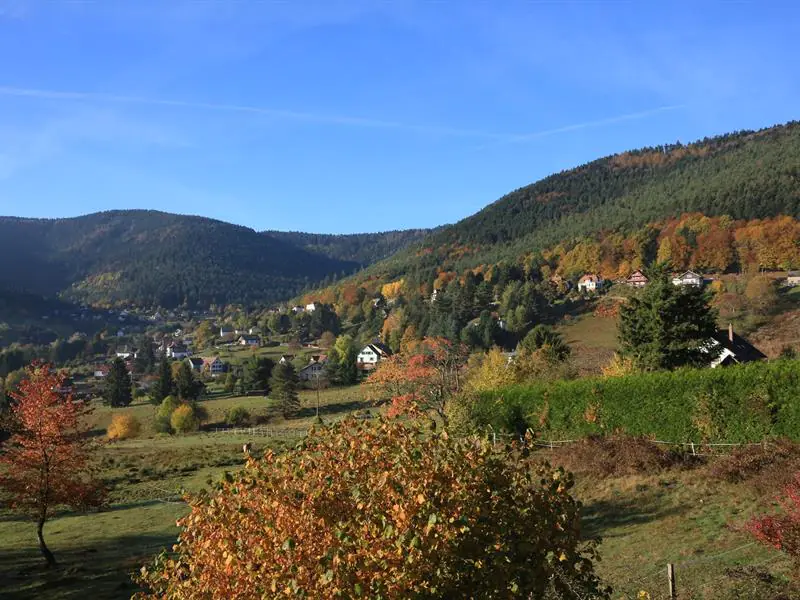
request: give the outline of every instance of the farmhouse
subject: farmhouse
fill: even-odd
[[[188,357],[192,354],[187,347],[182,344],[176,343],[172,343],[167,346],[166,352],[166,356],[173,359],[180,360]]]
[[[224,373],[226,369],[225,364],[218,356],[207,358],[202,358],[203,362],[202,371],[206,372],[207,371],[212,377],[216,377]]]
[[[725,366],[763,360],[767,358],[763,353],[739,335],[734,333],[732,324],[729,324],[728,330],[719,330],[713,337],[709,345],[710,349],[717,350],[721,349],[720,353],[712,360],[710,366],[715,369],[718,366]]]
[[[226,327],[222,326],[224,327],[220,327],[219,336],[222,338],[227,338],[231,337],[235,334],[233,329],[229,327]]]
[[[625,281],[626,284],[633,287],[644,287],[649,283],[649,278],[640,270],[635,270]]]
[[[324,377],[327,360],[327,355],[316,355],[311,357],[309,364],[298,371],[298,378],[302,381],[316,381],[316,380]]]
[[[259,336],[255,335],[242,335],[238,340],[238,344],[244,346],[259,347],[261,341]]]
[[[290,354],[285,354],[283,355],[282,355],[278,362],[280,363],[278,364],[291,364],[294,359],[294,355]]]
[[[92,375],[96,378],[103,378],[107,377],[110,371],[110,365],[101,365],[96,367]]]
[[[693,271],[689,270],[681,274],[674,275],[672,279],[673,285],[680,286],[684,286],[689,285],[698,287],[702,286],[704,281],[702,276]]]
[[[376,342],[366,345],[357,356],[357,367],[362,370],[371,370],[375,368],[380,361],[391,356],[391,352],[388,347],[380,343]]]
[[[787,277],[786,284],[793,287],[800,286],[800,271],[790,271]]]
[[[585,274],[580,279],[577,286],[579,291],[591,292],[595,292],[602,287],[604,280],[599,275],[593,274]]]
[[[188,357],[187,361],[193,371],[201,372],[204,364],[203,358],[197,357]]]

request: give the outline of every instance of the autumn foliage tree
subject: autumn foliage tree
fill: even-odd
[[[391,399],[390,416],[405,414],[417,415],[433,412],[446,424],[448,419],[446,409],[447,402],[461,390],[463,375],[462,371],[467,357],[467,349],[463,344],[455,343],[443,338],[426,338],[409,352],[393,355],[381,361],[367,381],[372,396],[376,399]]]
[[[580,542],[580,504],[571,497],[572,476],[537,462],[518,450],[498,452],[481,439],[456,439],[443,435],[425,435],[398,422],[358,423],[351,419],[310,434],[300,448],[277,455],[270,450],[261,461],[251,459],[242,471],[223,480],[217,491],[188,498],[192,512],[179,522],[183,529],[177,545],[140,572],[139,583],[148,590],[135,596],[138,600],[208,598],[382,598],[386,600],[413,598],[608,598],[593,570],[594,549]]]
[[[794,561],[795,576],[800,578],[800,472],[784,490],[784,496],[777,499],[782,511],[778,514],[765,515],[751,519],[744,528],[761,543],[773,547],[786,553]]]
[[[103,500],[102,486],[89,476],[89,449],[83,417],[87,410],[82,403],[74,402],[70,394],[61,393],[66,376],[52,370],[50,365],[36,362],[27,368],[27,377],[20,383],[18,391],[11,392],[12,401],[11,416],[14,429],[0,456],[0,487],[9,506],[29,515],[36,520],[39,546],[48,566],[56,566],[55,557],[46,545],[43,533],[44,525],[54,509],[60,506],[84,509],[101,504]]]

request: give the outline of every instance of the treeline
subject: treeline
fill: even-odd
[[[675,442],[759,442],[773,435],[800,440],[800,404],[796,401],[800,385],[800,361],[784,359],[766,363],[755,363],[715,369],[684,369],[668,372],[651,372],[604,378],[599,377],[512,387],[483,393],[471,409],[471,417],[477,427],[488,431],[489,424],[497,431],[523,432],[529,427],[544,439],[574,439],[590,435],[621,433]]]

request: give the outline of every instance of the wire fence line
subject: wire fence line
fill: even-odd
[[[686,448],[695,456],[705,456],[716,455],[712,453],[703,453],[702,449],[711,448],[760,447],[765,450],[774,445],[774,441],[765,439],[760,442],[681,442],[639,438],[640,440],[657,445],[661,445]],[[528,429],[525,434],[520,434],[501,432],[495,432],[490,425],[486,436],[495,444],[508,440],[518,441],[524,445],[530,445],[554,450],[565,446],[583,441],[583,439],[572,439],[546,440],[535,437],[535,433],[532,429]]]
[[[282,428],[263,426],[255,426],[251,427],[233,427],[229,428],[223,427],[218,427],[213,430],[214,434],[242,435],[268,437],[295,437],[305,435],[306,431],[298,428]]]

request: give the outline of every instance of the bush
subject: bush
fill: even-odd
[[[190,498],[191,512],[180,522],[184,528],[173,554],[163,554],[137,578],[151,592],[138,594],[137,598],[262,597],[267,589],[270,598],[430,598],[608,598],[593,571],[594,548],[580,543],[580,504],[569,495],[573,477],[545,464],[537,464],[521,451],[495,452],[485,441],[425,433],[396,422],[359,423],[352,419],[310,433],[300,448],[276,454],[270,452],[260,461],[249,461],[243,471],[226,476],[215,493]]]
[[[712,369],[684,369],[668,372],[640,373],[608,378],[599,377],[512,387],[482,393],[471,410],[471,418],[478,427],[494,426],[495,430],[516,431],[520,414],[528,426],[551,438],[573,438],[617,432],[635,436],[655,436],[659,439],[677,442],[760,442],[766,437],[788,437],[800,441],[800,404],[795,400],[800,384],[800,360],[779,360]]]
[[[118,440],[127,439],[135,437],[139,434],[141,428],[141,424],[133,415],[123,414],[117,414],[112,417],[112,421],[107,429],[107,438],[110,440]]]
[[[788,555],[793,562],[795,580],[800,578],[800,473],[795,473],[793,481],[784,488],[784,496],[778,500],[782,511],[776,514],[755,517],[748,522],[745,528],[757,541],[768,546],[779,549]]]
[[[248,423],[250,418],[250,414],[244,407],[236,406],[228,409],[225,414],[225,423],[234,426],[242,426]]]
[[[635,474],[656,474],[665,470],[678,467],[691,467],[700,463],[701,459],[681,451],[658,445],[647,439],[639,437],[613,436],[606,437],[592,436],[558,449],[558,463],[573,471],[590,473],[600,477],[621,476]]]
[[[177,433],[186,433],[196,431],[200,425],[193,406],[189,404],[182,404],[174,410],[170,418],[171,429]]]
[[[800,445],[789,440],[784,439],[771,442],[765,447],[757,446],[747,446],[735,448],[727,455],[715,458],[710,464],[709,472],[712,477],[732,483],[750,482],[759,491],[772,491],[782,488],[790,482],[793,473],[800,470]]]
[[[171,425],[171,415],[180,404],[173,396],[167,396],[161,402],[155,412],[154,421],[154,428],[157,433],[172,433],[173,429]]]

